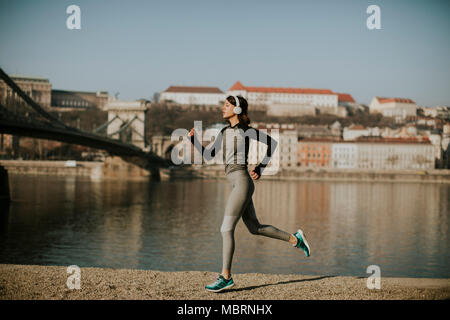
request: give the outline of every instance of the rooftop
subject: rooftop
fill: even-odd
[[[41,82],[45,82],[49,83],[49,81],[47,78],[30,76],[20,75],[9,75],[10,78],[14,81],[32,81]]]
[[[256,92],[275,93],[279,93],[302,94],[336,94],[332,90],[326,89],[322,89],[300,88],[293,88],[271,87],[264,87],[248,86],[244,86],[239,80],[228,90],[232,91],[243,90],[250,92]]]
[[[408,98],[392,98],[380,97],[376,97],[380,104],[381,103],[388,103],[392,102],[403,103],[409,103],[414,104],[416,103],[412,100]]]
[[[351,95],[347,93],[336,93],[338,96],[338,101],[341,102],[355,102],[355,101]]]
[[[89,91],[75,91],[63,90],[53,89],[51,90],[52,94],[56,94],[61,95],[65,94],[69,95],[78,94],[84,94],[97,95],[104,94],[102,95],[107,95],[108,93],[107,91],[87,92]]]
[[[315,137],[299,137],[298,142],[309,142],[342,143],[385,143],[408,144],[431,144],[430,140],[426,137],[416,137],[398,138],[378,137],[371,136],[367,137],[359,137],[354,140],[350,140],[346,141],[339,138],[327,137],[313,138]]]
[[[189,93],[206,93],[223,94],[223,93],[220,89],[216,87],[198,86],[170,86],[169,88],[164,91],[165,92]]]
[[[366,128],[364,126],[355,124],[353,124],[346,129],[348,130],[366,130]]]

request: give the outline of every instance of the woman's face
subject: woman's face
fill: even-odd
[[[236,115],[237,116],[233,111],[233,108],[236,107],[227,100],[225,100],[225,102],[222,108],[222,111],[223,119],[228,119]]]

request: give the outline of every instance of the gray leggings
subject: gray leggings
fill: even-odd
[[[229,173],[226,176],[232,187],[232,189],[226,205],[224,219],[220,230],[222,235],[223,243],[223,268],[229,270],[231,269],[232,260],[235,246],[234,235],[235,227],[241,216],[246,226],[251,234],[264,236],[281,240],[288,241],[290,237],[290,234],[275,227],[270,225],[264,225],[260,224],[256,216],[252,198],[255,189],[253,181],[247,170],[237,170]]]

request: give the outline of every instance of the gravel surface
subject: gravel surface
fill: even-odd
[[[280,275],[250,273],[232,275],[236,285],[230,290],[219,293],[206,292],[203,286],[214,281],[219,273],[198,271],[166,272],[146,270],[95,268],[80,268],[80,289],[68,289],[67,281],[74,273],[67,273],[67,266],[44,266],[0,264],[0,300],[21,299],[146,299],[158,300],[163,299],[189,300],[194,299],[206,300],[213,299],[227,300],[240,299],[260,300],[273,299],[279,300],[332,299],[450,299],[450,279],[410,278],[392,278],[382,277],[381,282],[381,289],[368,289],[366,285],[367,277],[330,276]]]

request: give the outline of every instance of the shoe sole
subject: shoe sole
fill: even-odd
[[[300,233],[301,236],[303,240],[303,242],[306,246],[308,249],[308,251],[309,255],[304,254],[307,256],[305,257],[309,257],[311,255],[311,251],[308,243],[304,235],[302,230],[300,229],[299,228],[297,232]]]
[[[235,284],[233,283],[223,288],[215,290],[207,288],[204,288],[208,291],[217,293],[230,288],[234,286]]]

